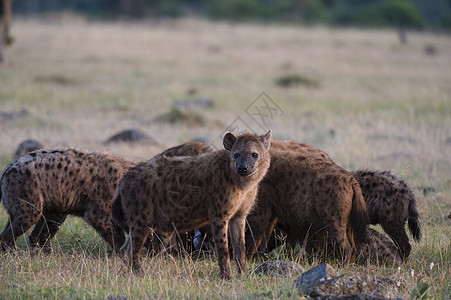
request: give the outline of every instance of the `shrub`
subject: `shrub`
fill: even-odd
[[[423,17],[417,8],[411,1],[405,0],[387,0],[366,5],[360,5],[356,8],[350,11],[341,11],[336,14],[335,23],[342,25],[373,26],[394,26],[412,28],[422,28],[425,24]]]

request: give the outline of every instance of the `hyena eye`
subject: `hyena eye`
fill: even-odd
[[[252,157],[256,159],[256,157],[257,159],[259,155],[257,154],[259,153],[254,152],[252,153]]]
[[[239,157],[241,155],[238,153],[234,153],[234,156],[233,156],[235,159]]]

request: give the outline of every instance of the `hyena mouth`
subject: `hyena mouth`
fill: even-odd
[[[246,168],[247,169],[242,168],[238,168],[237,172],[239,176],[245,177],[250,175],[254,173],[254,169]]]

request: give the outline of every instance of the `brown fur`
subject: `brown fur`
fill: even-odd
[[[404,259],[409,256],[411,249],[408,236],[405,229],[406,221],[415,240],[419,241],[421,237],[421,232],[418,213],[416,207],[415,195],[409,187],[406,182],[387,171],[359,170],[352,173],[360,185],[367,204],[370,220],[370,224],[380,224],[384,230],[393,240],[398,247],[401,255]]]
[[[216,248],[221,277],[227,278],[231,276],[228,249],[228,233],[229,233],[235,259],[240,273],[245,270],[245,252],[244,235],[245,219],[254,202],[258,184],[268,169],[270,162],[268,150],[270,141],[270,131],[263,137],[247,134],[236,137],[229,133],[224,137],[224,146],[226,150],[222,150],[191,157],[170,158],[164,155],[159,155],[148,161],[140,164],[128,172],[120,182],[113,199],[113,219],[120,223],[120,217],[124,216],[123,228],[129,230],[129,235],[121,250],[131,256],[131,262],[135,272],[140,270],[139,254],[152,228],[165,245],[169,242],[171,234],[195,229],[210,223]]]
[[[384,230],[394,241],[396,245],[382,246],[388,244],[376,241],[371,244],[372,250],[376,249],[374,245],[379,245],[388,249],[397,249],[396,257],[401,257],[405,259],[410,255],[411,247],[407,234],[404,228],[407,221],[414,239],[419,240],[421,236],[421,232],[418,213],[416,207],[416,203],[414,194],[405,182],[388,171],[381,171],[360,170],[351,172],[360,185],[367,207],[370,220],[370,224],[380,224]],[[277,243],[272,235],[267,244],[262,243],[259,250],[262,251],[272,250]],[[278,223],[276,226],[279,230],[286,231],[285,225]],[[367,239],[362,246],[368,245]],[[268,232],[269,236],[273,232]]]
[[[420,225],[418,219],[418,213],[416,207],[414,194],[403,180],[386,171],[377,171],[359,170],[352,173],[360,185],[367,207],[371,225],[380,223],[385,231],[392,237],[398,247],[398,250],[402,258],[408,257],[411,247],[406,233],[404,229],[406,221],[408,220],[409,228],[416,241],[420,239]],[[252,225],[253,231],[259,232],[266,229],[266,234],[262,236],[262,241],[260,245],[260,250],[265,251],[273,228],[278,219],[274,219],[271,215],[276,212],[271,208],[263,207],[269,203],[262,201],[257,203],[254,210],[249,217],[252,221]],[[307,156],[332,162],[328,155],[323,151],[307,144],[291,140],[283,141],[272,140],[270,153],[276,150],[287,151],[293,151]],[[190,147],[197,147],[190,142],[174,148],[185,149],[173,155],[196,155],[189,151]],[[247,232],[247,248],[255,246],[249,246],[249,243],[255,244],[252,237],[252,231]],[[288,240],[295,240],[297,237],[288,236]],[[286,226],[280,222],[279,227],[282,225],[284,231],[286,231]],[[287,207],[285,203],[280,203],[283,207]],[[364,245],[368,244],[366,240],[362,244]],[[261,214],[261,218],[254,216]],[[288,226],[292,223],[288,221]],[[392,249],[392,244],[390,247],[385,247]],[[265,184],[264,180],[261,184]],[[268,224],[268,217],[270,221]]]
[[[307,234],[314,234],[325,231],[334,243],[338,245],[345,253],[349,257],[355,244],[353,235],[356,234],[358,239],[363,241],[365,236],[367,217],[365,205],[359,186],[351,174],[334,164],[325,152],[305,144],[293,141],[273,141],[271,146],[270,153],[273,159],[267,174],[261,182],[254,210],[247,217],[250,228],[246,233],[246,247],[249,255],[253,255],[261,240],[266,246],[266,239],[278,220],[288,224],[290,229],[289,238],[291,243],[305,238]],[[185,149],[189,148],[190,143],[178,147]]]
[[[363,243],[359,243],[357,250],[357,260],[363,263],[368,263],[376,265],[397,265],[402,262],[402,258],[397,248],[389,238],[385,235],[375,230],[370,228],[366,239]]]
[[[97,231],[114,249],[118,250],[125,239],[124,234],[120,227],[111,225],[111,199],[118,183],[123,174],[134,164],[105,154],[83,152],[72,149],[46,149],[34,151],[18,158],[5,168],[0,181],[2,202],[9,215],[8,223],[0,236],[0,243],[2,248],[13,247],[15,240],[32,226],[36,224],[29,238],[32,245],[38,245],[42,246],[55,235],[61,225],[69,214],[81,217]]]
[[[272,230],[277,221],[284,223],[288,230],[288,241],[291,245],[299,241],[305,241],[326,235],[331,242],[340,248],[348,260],[355,247],[355,241],[361,241],[365,239],[368,217],[364,200],[359,185],[352,175],[332,162],[328,157],[320,152],[311,151],[311,147],[306,147],[302,144],[294,150],[287,150],[283,148],[283,142],[278,143],[270,150],[271,160],[271,166],[261,183],[256,207],[248,216],[248,221],[250,228],[246,236],[247,254],[253,255],[261,242]],[[290,140],[289,145],[294,144]]]

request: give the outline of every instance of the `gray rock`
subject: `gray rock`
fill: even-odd
[[[277,260],[275,261],[268,261],[261,264],[254,268],[251,273],[267,275],[274,276],[290,276],[300,274],[306,270],[301,265],[291,261],[283,261]]]
[[[338,276],[330,276],[326,275],[326,265],[320,265],[304,273],[294,282],[293,287],[297,288],[300,293],[308,296],[314,299],[389,299],[396,298],[398,293],[397,283],[389,279],[373,276],[363,273],[354,272]]]
[[[382,298],[371,295],[365,294],[355,294],[357,295],[343,296],[344,297],[331,296],[313,297],[310,299],[325,300],[404,300],[401,298]]]
[[[17,158],[29,152],[41,149],[43,148],[43,145],[39,142],[35,140],[31,139],[29,139],[22,141],[18,146],[14,154],[15,158]]]
[[[183,99],[177,100],[174,102],[174,106],[179,108],[190,107],[199,107],[206,108],[213,107],[215,104],[213,100],[209,98],[194,98],[192,99]]]
[[[327,264],[323,264],[316,266],[305,272],[299,277],[295,280],[292,287],[298,289],[301,294],[309,294],[311,288],[316,282],[320,281],[324,281],[332,278],[338,276],[338,274],[334,268]]]
[[[14,111],[10,112],[0,111],[0,122],[7,121],[9,121],[21,118],[27,117],[29,114],[28,109],[27,111],[24,107],[21,111]]]
[[[105,300],[127,300],[127,297],[125,295],[119,294],[117,295],[110,295],[102,299]]]
[[[156,144],[155,140],[149,136],[149,135],[138,129],[126,129],[112,136],[105,141],[104,144],[117,143],[121,142],[130,143],[135,143],[139,142],[152,144]]]

